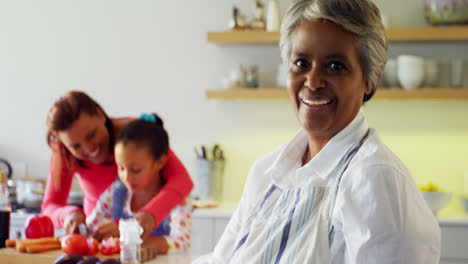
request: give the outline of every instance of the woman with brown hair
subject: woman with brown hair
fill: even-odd
[[[53,220],[55,228],[64,228],[66,233],[77,232],[79,224],[85,224],[85,218],[94,208],[101,193],[115,181],[117,176],[117,169],[113,152],[115,139],[123,127],[135,118],[109,118],[100,105],[85,93],[80,91],[70,91],[56,101],[50,109],[47,116],[47,141],[52,151],[51,165],[42,206],[41,213],[49,215]],[[173,152],[169,150],[167,162],[163,169],[167,184],[162,188],[160,193],[138,212],[136,218],[144,230],[143,238],[150,235],[151,231],[160,224],[173,208],[184,200],[189,194],[193,187],[193,183],[184,166]],[[71,187],[73,175],[77,176],[84,193],[83,210],[75,206],[70,206],[66,204]]]

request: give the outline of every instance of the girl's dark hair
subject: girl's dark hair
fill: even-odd
[[[152,114],[155,118],[156,121],[149,121],[141,119],[136,120],[131,122],[124,127],[120,133],[116,140],[116,144],[121,143],[133,143],[139,146],[144,146],[148,148],[152,156],[156,159],[160,158],[163,154],[167,154],[169,147],[169,140],[168,135],[166,131],[163,126],[163,122],[161,118],[156,114]]]

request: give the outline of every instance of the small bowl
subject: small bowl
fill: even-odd
[[[425,18],[428,23],[432,25],[439,25],[462,24],[468,24],[468,2],[464,0],[425,0],[424,7],[424,12]]]
[[[451,199],[452,198],[452,194],[448,192],[422,192],[422,194],[425,200],[429,207],[436,216],[437,211],[441,209],[446,206]]]

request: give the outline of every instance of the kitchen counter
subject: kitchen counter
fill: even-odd
[[[468,227],[468,215],[464,215],[464,216],[448,218],[446,217],[438,217],[439,222],[440,226],[451,226]]]
[[[218,207],[212,208],[198,208],[194,211],[193,215],[194,217],[203,218],[211,217],[220,218],[230,218],[235,210],[238,204],[232,203],[221,203]],[[455,226],[468,227],[468,213],[464,212],[456,211],[451,211],[448,213],[442,214],[441,216],[437,216],[438,221],[441,226]]]
[[[52,264],[56,258],[64,254],[61,250],[57,250],[41,253],[34,254],[22,253],[18,252],[14,249],[10,248],[4,248],[0,250],[0,263],[11,264],[32,264],[30,263],[39,264]],[[158,255],[155,259],[145,262],[145,264],[189,264],[197,257],[183,254],[175,254],[173,255]],[[99,254],[97,257],[101,259],[106,258],[110,258]],[[119,258],[119,255],[113,255],[112,258]]]

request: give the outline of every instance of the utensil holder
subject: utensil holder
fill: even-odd
[[[224,160],[211,160],[200,158],[195,159],[196,164],[195,189],[196,197],[201,200],[213,200],[220,201],[222,197],[224,170],[225,164]]]

